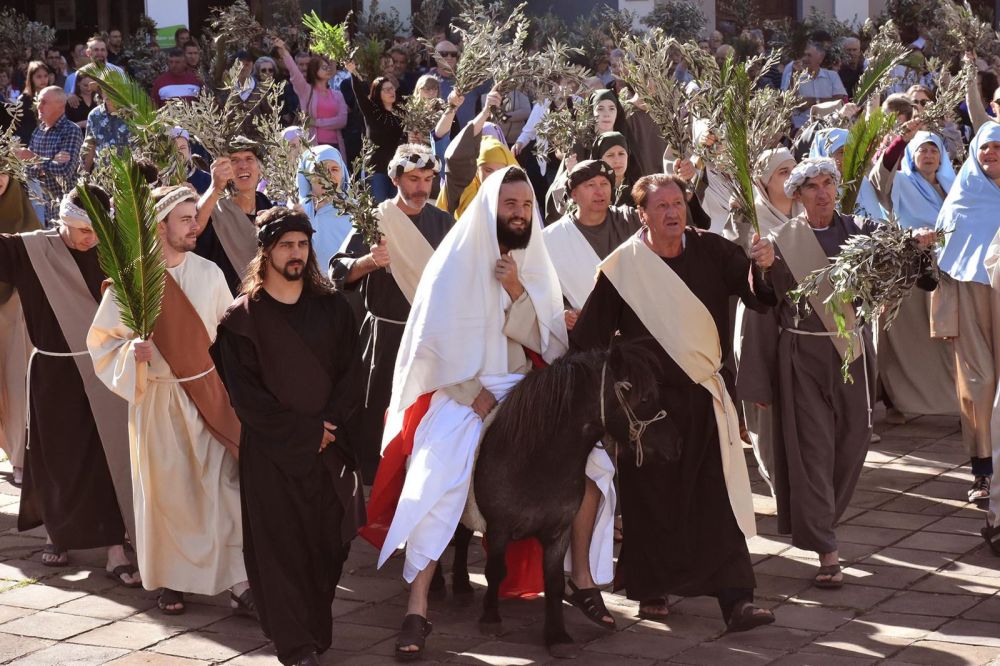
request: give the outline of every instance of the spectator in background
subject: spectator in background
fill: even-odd
[[[48,48],[45,57],[45,62],[49,69],[55,76],[55,80],[53,84],[61,87],[65,86],[67,76],[65,72],[65,60],[59,50],[55,48]]]
[[[282,125],[286,126],[294,124],[300,108],[298,97],[295,93],[290,81],[285,79],[286,84],[282,91],[280,116]],[[253,77],[258,82],[268,81],[279,78],[282,72],[274,59],[268,56],[261,56],[254,62],[253,71]]]
[[[816,104],[837,100],[844,100],[847,95],[838,73],[820,67],[826,55],[826,49],[821,43],[811,42],[806,48],[799,63],[805,77],[798,89],[798,96],[802,101],[797,111],[793,113],[793,127],[797,130],[805,124],[809,117],[811,107]],[[783,89],[790,88],[791,77],[789,77],[789,85],[783,85]]]
[[[185,44],[183,48],[183,54],[187,67],[188,71],[196,75],[199,75],[201,63],[201,50],[198,43],[192,39]]]
[[[290,75],[290,80],[298,98],[300,107],[306,112],[312,121],[313,136],[316,143],[335,146],[343,156],[346,151],[341,131],[348,122],[348,108],[347,103],[340,91],[331,89],[329,83],[336,72],[335,65],[324,56],[313,55],[303,77],[282,39],[274,39],[274,45]]]
[[[191,40],[191,32],[186,27],[181,27],[176,30],[174,35],[175,47],[183,49],[186,44]]]
[[[730,56],[735,56],[735,48],[731,45],[727,44],[723,44],[716,49],[714,56],[716,61],[720,67],[723,65]]]
[[[120,116],[115,114],[113,103],[109,100],[105,100],[89,113],[85,130],[83,147],[81,151],[81,163],[83,171],[87,173],[92,171],[96,162],[103,159],[111,151],[120,154],[129,147],[129,132],[127,126]]]
[[[183,50],[175,47],[169,50],[167,56],[167,71],[156,78],[152,84],[151,96],[157,107],[162,106],[171,99],[194,100],[199,95],[202,84],[201,80],[195,73],[188,69],[188,64]]]
[[[387,173],[388,165],[398,146],[405,142],[405,134],[396,105],[396,90],[392,81],[384,77],[377,77],[366,90],[367,83],[360,80],[355,63],[347,62],[347,68],[351,75],[351,82],[360,109],[364,117],[367,135],[375,147],[372,163],[374,175],[371,184],[375,201],[379,203],[396,195],[396,189]]]
[[[0,68],[0,98],[4,102],[13,102],[18,98],[11,84],[9,72],[5,69]]]
[[[96,36],[89,39],[87,42],[86,54],[90,61],[99,66],[105,66],[120,73],[125,74],[124,70],[119,66],[108,63],[107,59],[108,53],[106,44],[101,37]],[[63,89],[70,95],[68,102],[73,108],[79,102],[79,98],[75,95],[77,72],[73,72],[67,76]]]
[[[622,67],[625,57],[625,52],[621,49],[616,48],[611,50],[609,57],[609,64],[610,70],[613,76],[613,80],[609,88],[617,92],[624,84],[622,78]]]
[[[845,37],[841,43],[841,62],[838,74],[849,97],[853,98],[856,87],[864,68],[864,60],[862,56],[860,39],[853,37]]]
[[[719,47],[724,44],[724,35],[718,30],[713,30],[708,39],[708,46],[711,53],[717,53]]]
[[[21,115],[21,119],[17,134],[22,144],[28,145],[37,126],[37,116],[35,110],[35,101],[42,90],[47,87],[50,73],[48,67],[42,61],[33,61],[28,64],[27,71],[27,80],[23,91],[18,100]]]
[[[610,58],[606,55],[599,55],[595,61],[595,68],[596,76],[601,79],[603,87],[607,87],[610,86],[614,80],[614,75],[610,68]]]
[[[430,72],[441,78],[441,98],[446,100],[454,89],[455,77],[454,73],[460,56],[459,48],[452,42],[446,40],[436,43],[435,50],[443,62]],[[489,86],[484,84],[471,91],[460,91],[463,95],[463,103],[457,110],[456,115],[459,125],[463,127],[477,115],[478,102],[481,94],[489,90]],[[395,145],[389,153],[389,158],[394,153]]]
[[[24,160],[39,158],[39,162],[28,167],[29,186],[44,204],[35,204],[39,218],[45,226],[58,217],[58,207],[62,198],[75,184],[75,175],[83,139],[82,130],[65,116],[67,96],[64,90],[56,86],[48,86],[39,93],[37,108],[39,122],[31,138],[29,148],[19,150],[19,157]]]
[[[295,63],[296,67],[303,76],[305,76],[310,62],[312,58],[311,54],[307,52],[300,52],[295,55]],[[290,67],[289,72],[290,74]]]
[[[186,165],[187,171],[186,181],[193,186],[200,196],[209,189],[212,181],[211,176],[208,172],[198,168],[193,159],[190,144],[190,134],[185,130],[179,127],[175,127],[170,130],[170,135],[174,138],[176,146]]]
[[[409,69],[410,62],[408,51],[401,46],[394,46],[388,52],[391,62],[392,70],[397,82],[397,93],[401,96],[408,96],[414,92],[417,75]]]
[[[89,63],[90,59],[86,52],[86,45],[82,43],[74,44],[72,52],[73,66],[74,70],[79,69]]]
[[[532,104],[527,95],[519,90],[514,90],[504,96],[499,109],[501,120],[497,123],[502,131],[509,145],[518,138],[531,112]],[[481,96],[481,105],[485,105],[488,93]]]
[[[107,59],[109,63],[121,66],[123,66],[124,55],[123,42],[123,35],[121,30],[117,28],[112,28],[108,33],[107,41],[108,55]]]
[[[86,76],[78,76],[74,95],[81,101],[74,107],[67,104],[66,115],[69,120],[85,131],[87,127],[88,117],[91,111],[97,107],[100,103],[99,86],[93,78]]]

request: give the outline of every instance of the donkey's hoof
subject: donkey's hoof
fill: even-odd
[[[578,657],[581,649],[580,646],[573,642],[569,638],[570,642],[561,642],[549,643],[547,647],[549,653],[551,657],[559,659],[574,659]]]

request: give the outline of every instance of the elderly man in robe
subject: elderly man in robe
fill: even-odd
[[[440,163],[429,147],[417,144],[406,144],[399,147],[389,165],[389,176],[397,190],[396,197],[379,205],[380,228],[383,233],[379,244],[369,246],[364,241],[364,235],[355,230],[349,237],[343,251],[335,255],[330,262],[330,278],[340,287],[349,291],[359,291],[363,298],[366,313],[361,328],[363,359],[366,372],[364,403],[355,445],[365,485],[373,483],[380,457],[385,411],[389,404],[395,360],[417,284],[431,255],[454,224],[454,218],[448,213],[428,204],[433,183],[440,169]]]
[[[215,264],[194,254],[198,231],[196,195],[187,185],[157,188],[152,194],[159,238],[167,273],[161,311],[150,340],[140,340],[125,326],[111,286],[105,293],[86,340],[99,379],[129,404],[129,432],[137,529],[135,545],[145,589],[163,588],[158,599],[159,610],[171,615],[185,613],[184,593],[215,595],[230,588],[233,608],[251,614],[253,606],[244,565],[237,452],[241,428],[209,353],[220,320],[233,300],[221,271]]]
[[[271,208],[273,204],[266,195],[256,190],[261,179],[262,148],[259,144],[244,137],[236,137],[230,142],[228,155],[216,156],[211,167],[211,187],[202,195],[198,205],[199,232],[195,250],[196,254],[213,262],[221,269],[232,294],[236,295],[247,273],[247,269],[257,250],[255,219],[258,212]],[[224,197],[227,188],[231,188],[232,196]]]
[[[313,229],[306,215],[279,206],[261,214],[258,219],[259,248],[243,293],[222,319],[214,352],[243,427],[240,451],[244,556],[261,623],[283,664],[318,665],[317,655],[329,648],[332,638],[331,606],[346,558],[363,510],[363,500],[354,471],[354,452],[346,426],[361,401],[361,360],[355,319],[346,298],[324,279],[311,244]]]
[[[956,365],[956,385],[961,414],[963,441],[970,457],[973,484],[968,493],[969,501],[983,502],[989,497],[991,478],[995,471],[992,463],[994,432],[990,424],[1000,365],[1000,340],[994,322],[1000,321],[1000,292],[991,288],[989,275],[984,262],[988,248],[999,227],[997,212],[1000,208],[1000,124],[990,121],[982,125],[970,145],[969,154],[943,204],[937,219],[936,228],[945,232],[945,245],[939,252],[938,259],[942,274],[942,283],[931,299],[931,337],[954,340]]]
[[[742,399],[758,404],[780,429],[772,427],[774,466],[771,479],[777,499],[779,532],[792,535],[793,546],[818,553],[820,565],[812,582],[818,588],[840,588],[843,583],[835,527],[850,501],[865,460],[871,433],[871,407],[876,369],[870,329],[849,312],[845,326],[852,338],[840,337],[833,315],[824,305],[830,287],[811,298],[808,309],[793,302],[787,293],[813,271],[821,269],[840,253],[841,245],[853,235],[871,233],[878,223],[859,220],[836,211],[840,175],[833,160],[808,158],[795,167],[784,186],[786,194],[802,204],[805,212],[772,231],[777,257],[767,276],[780,299],[772,317],[750,319],[744,339],[737,387]],[[842,379],[841,366],[847,360],[854,383]],[[934,241],[932,231],[918,236],[925,247]]]
[[[49,537],[41,558],[45,566],[64,566],[69,563],[67,550],[108,547],[108,573],[120,584],[135,588],[141,583],[123,548],[126,532],[135,537],[127,438],[127,414],[124,403],[105,388],[96,377],[85,346],[86,333],[97,309],[104,275],[99,266],[96,248],[97,238],[77,190],[72,190],[59,204],[56,229],[0,236],[0,282],[10,284],[20,294],[28,335],[35,349],[28,361],[28,444],[17,529],[22,531],[44,525]],[[102,206],[110,207],[110,199],[102,189],[88,185],[88,194]]]
[[[632,191],[645,227],[600,263],[597,282],[570,336],[573,349],[606,348],[615,336],[649,345],[657,360],[661,402],[681,439],[679,461],[658,463],[649,459],[639,464],[627,456],[619,460],[624,528],[623,554],[616,577],[630,598],[639,601],[639,617],[662,622],[667,616],[667,594],[716,596],[729,631],[742,631],[774,621],[772,613],[753,604],[755,580],[745,539],[756,534],[749,478],[740,441],[737,413],[722,374],[723,362],[730,352],[729,300],[736,295],[752,308],[763,309],[773,297],[759,269],[770,266],[774,252],[769,242],[755,237],[751,253],[757,267],[751,272],[751,262],[740,247],[718,235],[687,228],[686,184],[679,177],[660,174],[641,178]]]
[[[465,213],[430,259],[416,292],[398,354],[384,438],[385,448],[369,507],[369,524],[360,534],[381,548],[378,566],[382,566],[399,546],[407,545],[403,575],[411,585],[409,601],[395,653],[399,659],[411,659],[422,652],[431,627],[427,619],[427,595],[437,560],[449,542],[466,505],[483,420],[533,365],[528,352],[550,362],[566,351],[566,334],[558,281],[544,246],[533,190],[523,170],[511,166],[488,177]],[[392,491],[399,497],[394,506],[384,496]]]

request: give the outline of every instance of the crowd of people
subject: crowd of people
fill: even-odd
[[[942,132],[929,132],[920,115],[941,83],[919,67],[925,42],[915,37],[879,104],[897,120],[866,172],[862,213],[839,208],[847,128],[868,111],[850,101],[866,65],[860,39],[814,32],[803,52],[763,73],[756,85],[797,89],[798,104],[781,138],[752,168],[757,230],[737,208],[733,182],[702,157],[675,153],[621,73],[629,54],[611,42],[570,104],[578,116],[592,119],[592,136],[563,155],[541,147],[535,128],[555,104],[490,82],[460,95],[454,77],[463,49],[443,31],[433,39],[438,58],[418,57],[406,37],[386,46],[381,77],[364,82],[355,64],[292,48],[279,38],[233,55],[250,85],[227,91],[202,78],[201,47],[182,29],[148,93],[156,105],[197,98],[205,88],[241,97],[266,80],[287,80],[280,117],[298,165],[298,199],[274,202],[267,194],[264,146],[251,135],[232,135],[223,154],[210,154],[183,125],[170,131],[188,171],[184,186],[157,182],[165,165],[145,165],[165,276],[160,315],[144,339],[99,259],[93,216],[114,208],[113,195],[86,179],[105,150],[127,153],[134,130],[82,64],[128,69],[117,29],[65,54],[53,48],[42,59],[0,63],[0,81],[12,102],[5,122],[21,140],[13,155],[0,161],[0,368],[3,382],[0,440],[22,489],[18,529],[46,529],[43,565],[67,566],[72,550],[107,547],[107,574],[123,586],[156,590],[163,614],[185,613],[186,595],[230,593],[233,611],[257,617],[284,664],[313,664],[334,640],[330,608],[351,542],[359,534],[379,549],[379,566],[405,547],[403,575],[411,589],[396,648],[400,661],[420,658],[430,631],[428,599],[446,592],[441,555],[454,542],[453,595],[472,593],[463,552],[476,526],[473,475],[483,430],[527,373],[544,373],[563,356],[631,346],[644,349],[656,378],[655,400],[633,400],[628,377],[579,377],[600,384],[600,400],[579,437],[591,449],[581,504],[555,538],[566,551],[567,597],[591,622],[615,630],[600,589],[623,589],[644,619],[669,623],[668,595],[716,597],[728,631],[745,631],[774,621],[772,612],[754,603],[755,576],[746,540],[756,534],[746,443],[777,502],[779,531],[818,559],[813,585],[832,590],[844,585],[836,535],[874,437],[873,408],[881,400],[892,424],[926,414],[959,415],[970,468],[969,501],[988,509],[983,535],[991,545],[1000,534],[993,426],[1000,369],[997,208],[1000,203],[1000,89],[988,63],[964,53],[979,72]],[[893,329],[851,315],[838,323],[818,294],[801,304],[788,292],[837,257],[845,240],[871,233],[891,215],[927,250]],[[378,233],[354,225],[324,183],[345,189],[364,133],[375,146],[368,179],[378,218]],[[440,100],[439,119],[430,137],[405,132],[400,103],[411,94]],[[724,130],[688,114],[698,156],[726,150]],[[605,417],[616,403],[623,409],[635,455],[608,439]],[[722,62],[734,51],[715,31],[700,46]],[[510,594],[538,593],[538,583],[510,575]],[[699,86],[680,59],[664,77]],[[572,639],[546,624],[545,640],[552,649]],[[526,422],[547,416],[521,402]],[[740,36],[767,50],[763,32]]]

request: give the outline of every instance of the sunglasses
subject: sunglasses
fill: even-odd
[[[925,106],[930,103],[931,100],[927,99],[921,99],[917,100],[914,100],[914,103],[922,107]]]
[[[275,73],[275,69],[273,68],[260,68],[259,72],[262,74],[271,74]]]
[[[438,55],[445,58],[457,58],[459,54],[457,51],[438,51]]]

